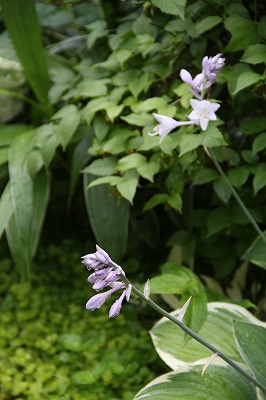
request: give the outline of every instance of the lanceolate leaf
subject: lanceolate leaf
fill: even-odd
[[[126,249],[130,208],[129,202],[123,198],[119,198],[113,194],[111,186],[104,184],[87,189],[88,184],[96,177],[91,175],[84,173],[84,194],[87,211],[92,229],[98,244],[108,252],[118,263],[122,258]]]
[[[13,210],[13,215],[8,224],[7,231],[7,235],[12,254],[20,270],[21,275],[23,280],[28,280],[30,271],[31,260],[35,253],[38,243],[45,214],[49,193],[49,180],[45,172],[41,171],[36,175],[32,177],[29,175],[26,160],[31,147],[31,142],[35,131],[30,131],[16,138],[11,144],[9,154],[9,164],[10,188]]]
[[[11,200],[10,187],[9,183],[8,183],[5,188],[1,196],[0,201],[0,239],[1,237],[6,225],[8,222],[13,212],[13,209]]]
[[[49,104],[48,99],[49,82],[47,65],[41,41],[40,29],[35,9],[34,2],[31,0],[1,0],[2,13],[7,29],[15,48],[21,63],[24,69],[25,75],[37,97],[42,104],[46,106]]]

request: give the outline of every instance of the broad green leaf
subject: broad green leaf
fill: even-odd
[[[241,18],[237,16],[233,16],[228,18],[233,20],[234,25],[234,19],[238,19],[234,26],[233,31],[232,37],[229,42],[224,52],[230,51],[228,52],[235,52],[241,50],[247,50],[248,46],[256,43],[258,39],[257,25],[254,21],[247,19]]]
[[[106,95],[108,90],[107,85],[108,82],[109,84],[109,79],[99,79],[95,81],[88,79],[83,79],[77,86],[75,90],[76,95],[74,96],[76,97],[80,97],[91,98],[95,97],[104,96]]]
[[[121,158],[120,159],[117,164],[117,170],[118,170],[123,172],[133,168],[137,168],[142,166],[146,164],[146,162],[147,164],[146,157],[139,153],[133,153]]]
[[[217,233],[229,226],[230,222],[230,216],[228,212],[225,208],[216,208],[215,210],[211,211],[208,215],[207,219],[208,237],[212,236],[212,235]]]
[[[25,0],[22,2],[19,0],[1,0],[1,9],[4,21],[6,25],[9,34],[24,70],[24,72],[32,88],[40,102],[46,107],[49,104],[48,99],[49,82],[47,65],[41,39],[40,29],[34,3],[32,0]]]
[[[177,88],[173,90],[180,98],[180,102],[182,106],[186,109],[188,109],[190,106],[190,100],[192,99],[193,95],[191,91],[188,89],[190,89],[190,85],[186,83],[181,83]]]
[[[91,180],[87,188],[88,189],[104,184],[108,184],[112,186],[114,186],[121,182],[122,182],[122,177],[118,176],[108,176],[110,175]]]
[[[122,116],[121,119],[125,121],[130,125],[141,126],[151,125],[152,124],[154,120],[152,115],[147,113],[142,112],[138,114],[136,113],[132,113],[126,116]]]
[[[151,74],[148,72],[143,72],[145,73],[141,73],[141,75],[135,78],[129,82],[128,87],[129,90],[136,99],[142,91],[146,92],[152,82]]]
[[[203,141],[203,135],[201,134],[184,134],[181,139],[179,144],[180,148],[180,152],[179,157],[183,156],[182,155],[195,149],[201,145]]]
[[[233,92],[232,93],[233,95],[239,92],[247,87],[252,85],[262,80],[262,75],[259,74],[252,71],[248,71],[250,72],[245,72],[240,75],[239,76],[237,79],[235,88]]]
[[[134,398],[134,400],[192,400],[233,400],[237,399],[246,400],[256,400],[257,398],[255,386],[240,374],[229,366],[225,365],[219,365],[215,360],[208,368],[204,376],[200,376],[204,364],[196,365],[187,364],[179,368],[175,371],[163,375],[151,382],[141,390]]]
[[[183,305],[186,302],[190,296],[192,296],[192,300],[186,313],[185,318],[185,324],[190,327],[193,331],[198,332],[202,326],[206,318],[207,312],[206,306],[207,302],[207,298],[204,287],[201,282],[191,270],[183,266],[172,263],[167,263],[162,265],[161,269],[162,271],[162,275],[151,279],[151,293],[168,294],[178,294],[182,296],[181,299]],[[186,336],[185,341],[190,337]]]
[[[132,110],[135,112],[148,112],[152,110],[157,110],[160,108],[165,108],[167,107],[167,103],[166,102],[163,98],[159,97],[152,97],[154,98],[150,98],[136,105],[132,106]]]
[[[261,351],[265,348],[266,338],[266,323],[263,328],[263,326],[257,326],[257,325],[244,322],[234,321],[234,332],[239,348],[240,353],[245,361],[249,366],[254,374],[256,379],[266,387],[266,367],[265,352]]]
[[[249,174],[249,170],[248,168],[243,166],[244,167],[239,167],[230,170],[228,176],[231,182],[234,186],[239,188],[244,185],[248,178]]]
[[[222,22],[222,18],[219,16],[208,16],[196,24],[195,29],[198,35],[200,35],[205,32],[211,29]]]
[[[156,173],[159,172],[160,168],[160,162],[159,162],[155,160],[150,160],[150,161],[138,167],[137,166],[137,170],[140,175],[141,176],[150,181],[153,182],[153,178]]]
[[[9,164],[10,186],[10,190],[14,213],[13,223],[10,219],[10,223],[15,229],[11,228],[10,232],[15,232],[16,240],[14,237],[13,240],[18,241],[16,249],[20,252],[17,254],[13,254],[23,277],[25,280],[29,279],[29,274],[31,254],[30,232],[30,228],[33,206],[33,183],[25,164],[25,158],[31,145],[31,141],[33,137],[33,132],[31,131],[18,136],[12,143],[9,150]],[[11,242],[13,237],[10,237]]]
[[[248,64],[253,64],[266,63],[266,45],[262,44],[253,44],[255,45],[250,45],[245,51],[240,61],[243,62],[250,63]]]
[[[258,117],[253,117],[242,123],[241,124],[241,130],[247,135],[248,135],[261,132],[265,130],[266,122],[266,117],[262,115]]]
[[[98,39],[104,36],[108,33],[107,26],[107,22],[104,20],[98,20],[86,25],[86,29],[90,32],[89,33],[87,37],[87,44],[89,49],[91,49],[96,41]]]
[[[146,202],[145,207],[144,205],[143,211],[146,211],[151,209],[157,206],[158,205],[166,202],[169,196],[168,194],[157,194],[153,196],[152,197],[152,198]]]
[[[97,159],[93,161],[90,165],[83,169],[82,173],[88,173],[92,175],[99,176],[112,175],[116,173],[117,171],[116,166],[117,162],[117,158],[115,157],[104,157],[106,158]]]
[[[32,259],[34,257],[38,246],[43,224],[50,195],[50,177],[43,169],[39,174],[34,177],[33,182],[33,199],[31,216],[30,227],[30,254]]]
[[[221,177],[214,181],[213,186],[215,191],[217,195],[224,203],[228,203],[229,200],[232,194],[230,189],[227,184],[224,180],[223,177]]]
[[[84,173],[84,195],[86,207],[92,229],[98,244],[108,252],[112,258],[119,262],[122,260],[126,249],[128,233],[130,206],[129,202],[122,198],[119,199],[112,191],[109,185],[103,185],[89,189],[89,190],[86,189],[88,185],[94,177]]]
[[[139,178],[139,176],[135,170],[128,170],[123,176],[121,180],[117,185],[117,188],[121,195],[126,199],[132,204],[133,204],[133,200],[136,192]]]
[[[10,186],[8,182],[4,190],[1,195],[0,200],[0,239],[6,226],[13,212],[13,208],[12,204],[10,190]]]
[[[12,124],[8,125],[1,125],[0,128],[0,147],[5,146],[9,146],[13,140],[14,139],[21,134],[31,129],[31,125],[17,124]]]
[[[43,170],[33,177],[29,176],[26,159],[31,148],[31,145],[35,131],[30,131],[19,136],[13,141],[10,147],[9,156],[10,189],[13,208],[13,216],[15,217],[10,219],[7,227],[7,236],[12,255],[19,267],[22,279],[28,280],[30,271],[31,261],[36,251],[46,210],[49,194],[50,182],[49,178]]]
[[[132,30],[135,35],[146,34],[150,34],[148,35],[156,37],[157,30],[155,26],[153,25],[152,24],[152,20],[149,18],[144,14],[140,14],[140,16],[136,19],[132,25]]]
[[[225,141],[223,136],[219,129],[214,125],[210,123],[206,131],[204,132],[202,132],[202,145],[203,145],[208,148],[223,146],[223,145],[227,145],[226,141]]]
[[[106,136],[110,128],[110,123],[109,123],[101,116],[96,115],[93,120],[93,126],[95,137],[100,141],[102,141]]]
[[[258,191],[265,187],[266,183],[266,163],[260,163],[256,169],[256,172],[253,181],[253,185],[255,196],[258,192]]]
[[[264,269],[266,269],[266,246],[264,241],[259,237],[253,242],[247,251],[243,256],[242,258],[249,261],[258,266]],[[266,232],[264,232],[264,235],[266,235]]]
[[[163,12],[168,14],[177,15],[182,19],[184,19],[184,15],[186,3],[186,0],[151,0],[152,4],[153,4],[159,8]]]
[[[114,120],[114,119],[120,115],[124,107],[123,103],[122,105],[110,105],[110,106],[106,108],[106,112],[109,119],[112,123]]]
[[[168,198],[167,202],[170,206],[176,210],[176,211],[181,212],[182,208],[182,198],[180,194],[178,193],[172,193]]]
[[[215,302],[213,303],[208,303],[208,311],[206,320],[197,334],[231,358],[237,362],[241,362],[242,359],[236,344],[233,333],[233,320],[255,323],[253,324],[261,325],[262,323],[249,312],[242,307],[229,303]],[[175,369],[187,363],[192,363],[201,361],[205,361],[213,354],[210,350],[194,340],[191,340],[184,346],[185,333],[176,325],[164,317],[154,325],[151,331],[151,336],[157,352],[162,359],[170,368]],[[170,313],[177,318],[179,311],[175,311]]]
[[[263,132],[253,141],[252,146],[253,152],[256,153],[265,149],[266,147],[266,132]]]
[[[80,120],[80,115],[76,106],[72,104],[69,104],[59,110],[51,119],[55,120],[59,119],[59,123],[56,127],[56,132],[58,135],[63,148],[65,150],[72,137],[76,130],[79,124]]]
[[[219,176],[219,175],[216,170],[209,168],[205,168],[203,169],[198,171],[194,177],[193,182],[192,180],[193,185],[199,185],[207,183],[217,179]]]
[[[87,132],[83,138],[77,145],[74,150],[72,156],[71,160],[70,175],[69,191],[68,198],[68,206],[70,205],[71,201],[74,191],[75,187],[80,175],[80,171],[83,166],[88,160],[90,156],[88,154],[88,149],[91,144],[92,138],[92,131],[86,128]]]

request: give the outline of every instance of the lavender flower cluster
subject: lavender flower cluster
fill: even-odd
[[[181,79],[186,83],[191,84],[191,90],[194,95],[199,101],[203,99],[202,93],[204,96],[204,91],[210,88],[212,84],[216,81],[217,74],[225,64],[225,58],[222,58],[219,52],[215,57],[209,57],[205,56],[202,61],[202,72],[193,79],[191,75],[187,70],[183,69],[181,70],[180,75]]]
[[[191,99],[190,101],[193,111],[188,115],[189,121],[177,121],[170,117],[154,113],[153,115],[159,124],[153,129],[154,133],[147,133],[151,136],[158,135],[160,136],[160,142],[175,128],[186,125],[199,125],[204,132],[207,129],[209,122],[217,119],[215,113],[221,105],[216,103],[212,103],[208,100],[204,99],[205,93],[216,80],[217,74],[225,64],[225,60],[219,52],[215,57],[209,57],[205,56],[202,61],[202,72],[193,79],[190,73],[186,69],[181,69],[180,76],[183,81],[191,86],[191,90],[196,99]]]
[[[113,261],[107,253],[96,244],[96,252],[94,253],[88,254],[82,257],[82,263],[90,270],[95,271],[88,277],[88,281],[93,284],[93,289],[98,291],[108,287],[112,288],[104,292],[94,295],[86,304],[86,309],[91,310],[99,309],[112,294],[118,291],[124,290],[118,300],[116,300],[110,309],[109,313],[109,317],[112,318],[118,315],[121,309],[124,298],[128,301],[130,297],[132,288],[131,284],[128,285],[121,281],[121,277],[126,274],[121,267]]]

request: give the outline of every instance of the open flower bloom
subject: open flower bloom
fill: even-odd
[[[195,99],[191,99],[190,101],[191,107],[192,105],[193,110],[188,116],[188,117],[192,122],[193,120],[195,124],[200,125],[201,129],[205,131],[207,129],[209,121],[213,121],[217,119],[216,114],[215,116],[215,111],[217,111],[220,106],[219,104],[215,103],[211,103],[207,100],[204,100],[200,101]]]
[[[176,128],[185,125],[191,125],[196,124],[192,121],[185,121],[181,122],[169,117],[154,113],[153,115],[155,119],[160,123],[154,127],[156,128],[153,129],[154,133],[147,133],[151,136],[159,135],[160,137],[160,144],[162,141],[165,137],[169,133]]]
[[[95,271],[88,277],[88,281],[93,284],[93,290],[99,291],[109,286],[111,289],[93,296],[86,304],[86,309],[93,311],[94,310],[100,308],[111,295],[119,290],[123,290],[123,291],[119,299],[115,301],[109,312],[110,319],[118,315],[121,309],[124,298],[129,301],[132,285],[128,285],[121,281],[121,275],[125,275],[125,273],[121,267],[115,263],[105,251],[96,245],[96,252],[94,253],[88,254],[82,257],[82,262],[88,269],[92,269]]]

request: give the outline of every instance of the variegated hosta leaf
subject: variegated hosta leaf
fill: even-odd
[[[150,383],[145,387],[135,396],[134,400],[180,400],[234,400],[238,399],[245,400],[253,400],[257,399],[255,386],[238,372],[229,366],[224,365],[220,365],[213,363],[208,369],[204,376],[201,376],[202,365],[189,365],[181,367],[177,370],[161,376]]]
[[[206,321],[197,334],[213,345],[220,351],[224,353],[235,361],[239,362],[243,362],[235,341],[233,331],[233,320],[248,322],[253,324],[266,326],[266,325],[260,321],[244,308],[234,304],[218,302],[208,303],[208,312]],[[190,340],[185,346],[185,334],[183,330],[164,317],[152,328],[151,333],[152,340],[159,355],[171,369],[175,369],[187,363],[192,363],[197,364],[201,362],[205,362],[212,354],[210,350],[194,340]],[[171,315],[178,316],[178,311],[174,311]]]

